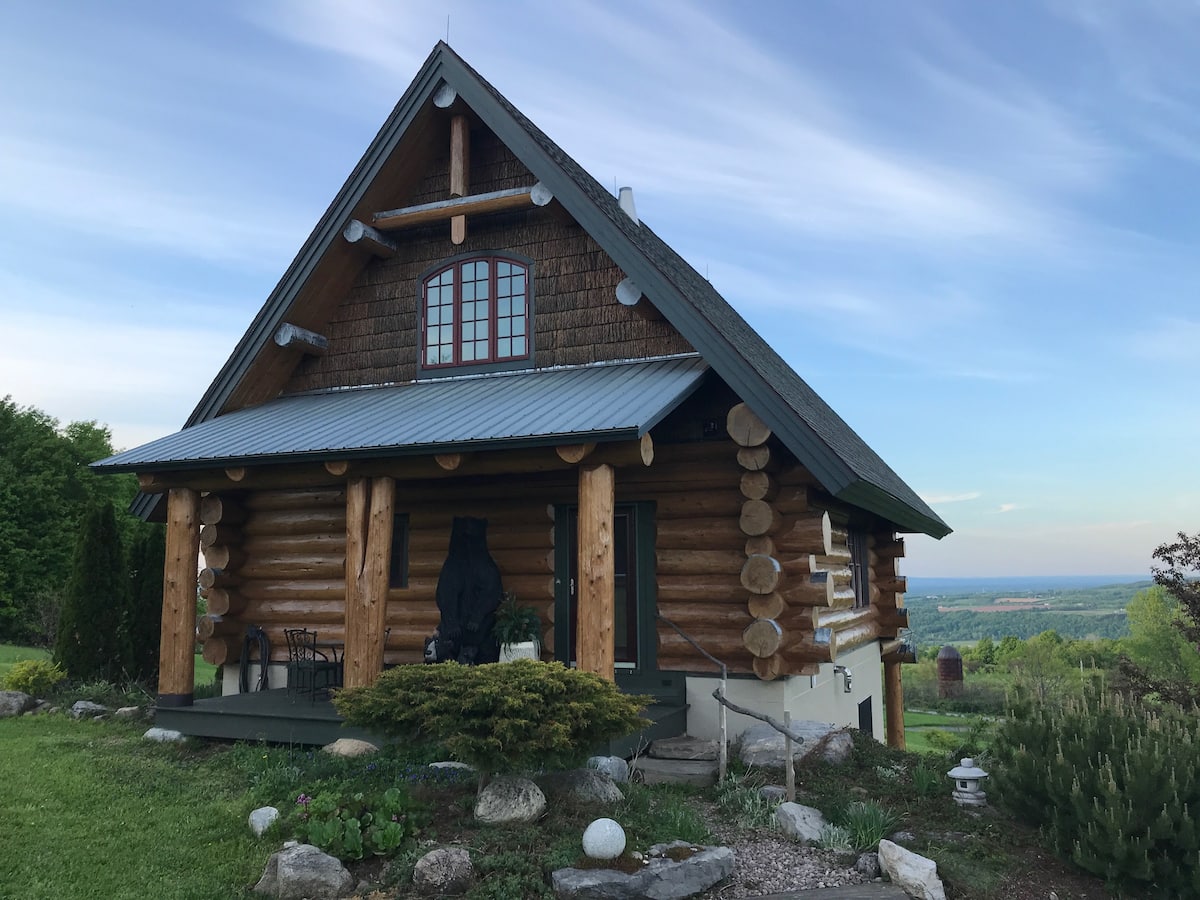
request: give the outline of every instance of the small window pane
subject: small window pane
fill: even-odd
[[[438,364],[439,358],[439,348],[435,345],[431,344],[427,346],[425,358],[425,365],[434,365]]]
[[[441,325],[439,329],[440,334],[438,343],[446,344],[448,345],[453,343],[453,327],[449,325]]]
[[[487,280],[483,281],[477,282],[476,293],[477,298],[482,299],[487,299],[489,296],[489,286]]]
[[[510,307],[511,301],[509,298],[501,296],[497,301],[498,307],[498,316],[505,317],[510,315],[511,308]]]
[[[472,342],[464,345],[462,351],[462,362],[471,362],[475,360],[474,349],[474,343]]]
[[[489,334],[489,323],[485,320],[481,320],[476,323],[476,326],[474,336],[480,339],[486,339]]]
[[[482,360],[487,359],[489,355],[489,349],[487,340],[476,341],[474,347],[475,345],[476,358]]]
[[[432,325],[438,325],[440,322],[440,307],[434,306],[428,310],[427,317],[427,324]]]
[[[524,316],[514,317],[511,319],[513,335],[524,335],[526,332],[525,325],[526,321]]]
[[[497,281],[497,295],[501,297],[511,296],[512,290],[512,278],[499,278]]]
[[[513,290],[514,293],[525,293],[525,277],[524,273],[514,275],[512,280]]]
[[[486,279],[488,276],[488,263],[485,261],[479,261],[475,263],[475,279]]]
[[[511,331],[512,323],[510,319],[503,318],[498,321],[497,335],[502,338],[511,336]]]
[[[476,318],[483,319],[487,318],[489,304],[487,300],[481,300],[476,303]]]
[[[507,276],[512,274],[514,267],[511,263],[501,261],[497,263],[497,273],[501,276]]]
[[[515,296],[512,301],[512,315],[523,315],[526,311],[526,303],[525,298],[522,294],[521,296]]]
[[[453,347],[449,345],[442,345],[440,348],[440,362],[444,364],[453,362]]]
[[[463,301],[473,301],[476,296],[475,290],[476,284],[475,282],[465,282],[462,287],[462,297]]]
[[[497,341],[498,346],[497,355],[501,358],[505,358],[512,355],[511,348],[512,343],[509,338],[501,337]]]
[[[523,356],[526,352],[526,342],[524,337],[515,337],[513,340],[513,356]]]
[[[443,285],[453,285],[453,269],[448,269],[439,275],[436,283]]]

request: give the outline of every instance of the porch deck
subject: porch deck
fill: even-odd
[[[311,700],[306,696],[290,694],[285,688],[198,700],[191,707],[161,707],[157,709],[155,724],[159,727],[176,730],[187,736],[304,745],[324,745],[344,736],[381,743],[383,739],[362,729],[346,725],[328,699]],[[629,757],[643,744],[655,739],[683,734],[686,729],[686,707],[677,703],[659,702],[648,708],[644,715],[653,723],[642,731],[611,741],[606,748],[598,748],[596,752]]]

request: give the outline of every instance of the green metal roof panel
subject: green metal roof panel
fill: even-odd
[[[350,389],[288,396],[211,419],[155,441],[91,464],[102,471],[145,471],[273,462],[298,462],[332,457],[347,458],[490,449],[553,443],[632,439],[642,436],[687,398],[699,385],[709,367],[697,355],[640,361],[430,380],[401,385]]]

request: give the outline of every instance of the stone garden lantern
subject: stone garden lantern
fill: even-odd
[[[956,782],[952,795],[956,802],[961,806],[987,806],[986,794],[980,787],[981,779],[988,777],[988,773],[975,765],[975,761],[971,758],[962,758],[959,765],[949,771],[948,776]]]

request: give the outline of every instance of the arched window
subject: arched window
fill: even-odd
[[[531,350],[529,265],[514,259],[500,256],[473,256],[446,264],[424,279],[422,289],[422,368],[433,368],[498,363],[529,358]]]

